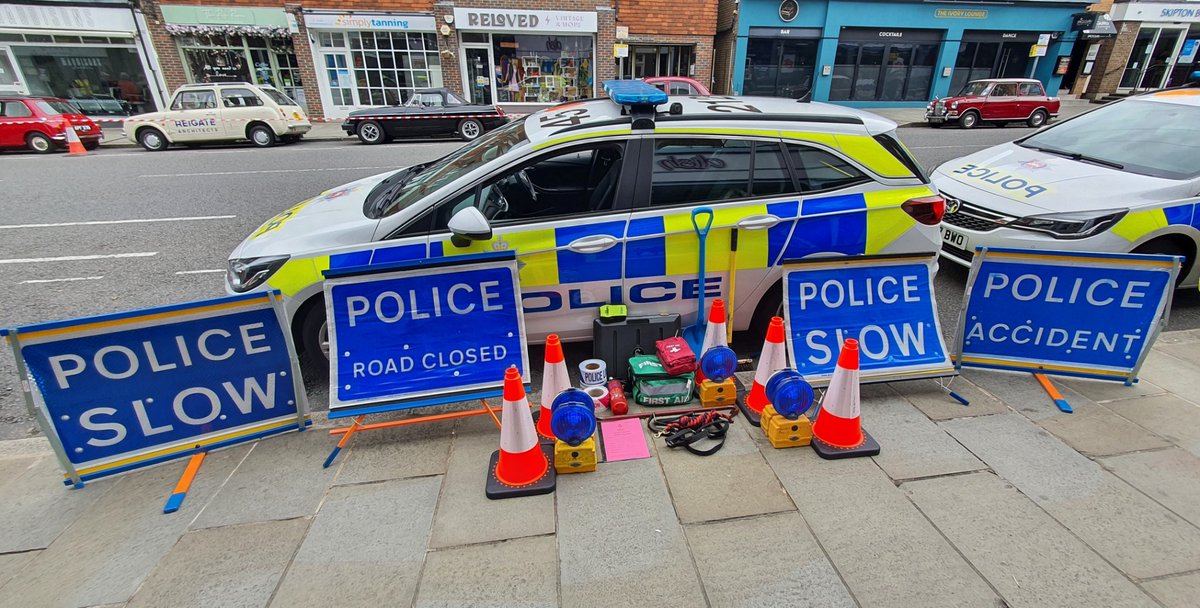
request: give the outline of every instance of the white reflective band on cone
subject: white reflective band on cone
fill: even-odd
[[[860,417],[860,398],[859,369],[851,370],[838,366],[835,370],[822,402],[822,410],[843,419],[854,419]]]
[[[504,401],[501,421],[502,427],[501,431],[500,450],[514,454],[524,453],[536,447],[538,440],[531,412],[526,397],[516,402]]]
[[[726,338],[726,326],[725,322],[719,323],[708,322],[700,353],[695,353],[698,357],[702,355],[712,348],[718,346],[728,346]]]
[[[548,363],[545,368],[540,396],[541,406],[544,408],[550,408],[553,401],[561,392],[571,387],[569,377],[569,373],[565,361],[561,361],[556,363]]]
[[[776,371],[787,367],[786,347],[784,343],[778,343],[766,342],[755,374],[755,383],[765,387],[770,375]]]

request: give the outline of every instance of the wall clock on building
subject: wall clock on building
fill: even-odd
[[[797,17],[799,8],[797,0],[783,0],[779,7],[779,16],[783,21],[788,22],[792,21]]]

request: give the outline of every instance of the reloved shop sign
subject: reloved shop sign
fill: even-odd
[[[531,32],[569,32],[592,33],[597,31],[597,17],[596,12],[496,9],[454,8],[455,25],[459,30]]]

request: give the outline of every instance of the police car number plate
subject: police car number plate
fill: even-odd
[[[947,228],[943,226],[941,229],[942,238],[944,243],[963,250],[970,251],[969,246],[969,241],[966,235]]]

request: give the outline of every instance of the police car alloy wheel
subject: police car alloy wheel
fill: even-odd
[[[459,126],[459,134],[461,139],[465,141],[471,141],[478,138],[483,132],[483,128],[480,122],[474,119],[466,119],[461,122]]]
[[[41,133],[32,133],[26,136],[26,142],[29,149],[37,153],[48,153],[54,150],[53,142],[48,137]]]
[[[379,122],[373,121],[367,121],[360,124],[357,131],[357,135],[362,143],[371,145],[382,143],[386,140],[386,136],[382,126]]]
[[[138,140],[144,149],[151,151],[160,151],[164,150],[168,147],[168,143],[164,135],[157,130],[152,128],[148,128],[141,131],[138,136]]]
[[[275,134],[269,127],[262,125],[256,125],[249,130],[249,140],[257,147],[272,147],[276,142],[276,138]]]

